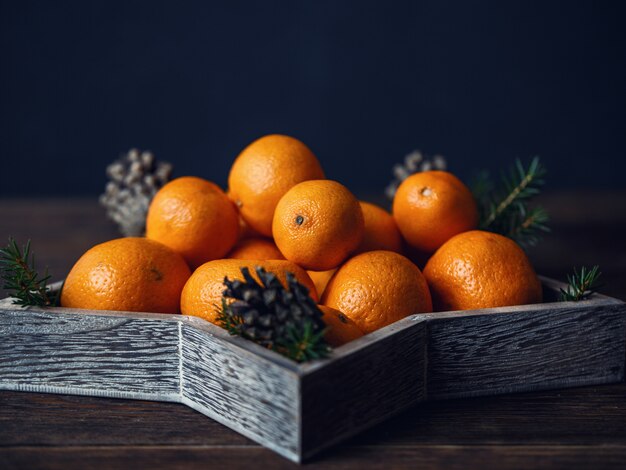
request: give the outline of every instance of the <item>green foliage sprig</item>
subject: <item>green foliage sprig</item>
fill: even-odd
[[[479,225],[480,229],[498,233],[513,239],[525,247],[536,245],[543,233],[550,232],[547,223],[549,219],[547,212],[540,206],[531,207],[531,202],[534,197],[539,194],[545,183],[544,179],[546,172],[545,168],[541,163],[539,157],[534,157],[526,168],[518,158],[510,171],[502,173],[499,184],[495,185],[487,172],[481,172],[472,187],[472,191],[478,203],[480,218]]]
[[[50,276],[46,267],[44,274],[40,276],[35,267],[35,259],[30,246],[30,239],[21,249],[15,240],[10,236],[7,246],[0,249],[0,269],[4,289],[11,291],[10,296],[14,298],[14,304],[25,306],[53,306],[58,305],[58,292],[55,296],[47,286]]]
[[[565,289],[561,288],[559,300],[562,301],[578,301],[588,299],[600,285],[598,283],[601,273],[599,270],[599,266],[595,265],[590,269],[584,266],[578,271],[575,267],[572,274],[567,276],[568,284]]]
[[[312,321],[305,321],[301,327],[295,326],[288,327],[284,336],[276,340],[275,350],[284,355],[298,362],[304,362],[317,359],[322,359],[328,356],[331,350],[330,346],[326,342],[324,338],[325,330],[321,330],[317,329]]]
[[[251,275],[247,267],[241,269],[244,281],[224,279],[226,289],[223,294],[221,307],[218,311],[217,324],[223,327],[232,335],[241,336],[298,362],[303,362],[326,357],[330,354],[331,349],[324,337],[326,326],[322,319],[323,314],[313,299],[309,296],[308,289],[297,281],[291,273],[287,273],[287,287],[283,286],[276,276],[260,267],[255,268],[260,283]]]

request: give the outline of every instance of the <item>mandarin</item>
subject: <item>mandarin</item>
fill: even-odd
[[[234,245],[238,237],[239,225],[237,210],[233,203],[221,189],[213,183],[198,177],[180,177],[169,182],[158,191],[151,203],[148,211],[146,225],[146,236],[168,246],[182,255],[193,269],[209,260],[221,258],[227,254]]]
[[[324,271],[313,271],[309,270],[307,272],[314,283],[318,295],[320,299],[329,281],[337,270],[337,268],[332,269]]]
[[[300,183],[291,188],[280,200],[276,208],[272,228],[274,239],[278,247],[286,258],[309,270],[322,271],[334,268],[346,259],[350,253],[356,249],[362,239],[364,226],[363,215],[358,200],[346,187],[337,182],[329,180],[313,180]]]
[[[249,238],[262,238],[262,235],[251,228],[239,214],[239,229],[238,240],[240,241]]]
[[[424,269],[424,273],[432,293],[434,306],[437,311],[464,310],[537,303],[542,301],[542,289],[541,284],[526,254],[513,240],[498,234],[477,230],[459,234],[447,241],[428,261]]]
[[[478,221],[478,211],[476,202],[470,190],[454,175],[445,171],[427,171],[411,175],[400,184],[395,195],[393,203],[393,216],[404,239],[414,248],[420,252],[430,254],[456,234],[476,228]]]
[[[191,273],[184,259],[177,253],[161,243],[144,238],[136,238],[131,237],[111,240],[95,246],[83,254],[70,271],[63,285],[60,302],[63,307],[87,309],[133,311],[164,313],[178,313],[181,292]]]
[[[250,260],[284,260],[285,258],[272,240],[263,238],[247,238],[238,242],[226,258]]]
[[[183,288],[181,299],[181,310],[183,314],[201,317],[210,322],[216,323],[218,314],[222,304],[222,298],[225,287],[223,283],[225,276],[232,280],[237,279],[242,280],[241,267],[248,267],[253,277],[258,281],[258,277],[254,269],[257,265],[263,267],[266,271],[274,273],[283,284],[287,286],[286,277],[287,273],[291,272],[299,282],[309,289],[311,297],[316,301],[318,300],[314,285],[307,273],[299,266],[289,261],[283,260],[253,260],[221,259],[207,262],[195,270]]]
[[[253,142],[241,152],[232,165],[228,179],[230,197],[235,201],[242,217],[253,230],[265,236],[272,236],[272,222],[275,208],[279,200],[291,187],[306,180],[321,179],[325,177],[318,160],[308,147],[297,139],[283,135],[267,135]]]
[[[321,300],[322,304],[338,310],[353,321],[362,332],[369,333],[412,314],[432,312],[431,296],[425,279],[420,270],[407,258],[397,253],[389,251],[370,251],[351,258],[340,267],[327,285]]]
[[[325,330],[324,337],[328,343],[333,347],[338,347],[363,336],[363,332],[358,327],[355,323],[339,311],[324,305],[317,305],[323,313],[322,319],[326,325],[327,329]]]
[[[368,251],[381,250],[393,251],[395,252],[402,253],[402,239],[395,220],[391,214],[384,209],[374,204],[362,201],[359,202],[364,216],[364,233],[363,238],[355,253],[359,253]]]

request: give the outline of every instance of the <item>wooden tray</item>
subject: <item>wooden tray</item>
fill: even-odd
[[[0,301],[0,389],[181,402],[294,461],[298,462],[421,401],[617,382],[624,379],[626,324],[626,303],[596,293],[590,300],[578,302],[554,302],[561,283],[542,277],[546,302],[542,304],[467,311],[413,315],[337,349],[328,360],[299,365],[247,340],[229,336],[224,330],[199,318],[178,315],[80,310],[61,308],[22,308],[12,305],[10,298]]]

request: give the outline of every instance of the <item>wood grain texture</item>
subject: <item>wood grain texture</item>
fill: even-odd
[[[548,390],[504,395],[429,401],[423,402],[352,440],[363,445],[396,446],[427,445],[478,445],[486,443],[496,443],[504,445],[592,445],[613,445],[626,444],[626,384],[621,384],[572,388],[553,391]]]
[[[2,391],[0,395],[0,446],[23,446],[30,445],[53,446],[70,446],[79,445],[102,446],[131,445],[141,446],[152,445],[225,446],[257,445],[249,439],[183,404],[140,400],[117,399],[103,397]]]
[[[182,365],[181,381],[184,403],[271,449],[292,460],[300,461],[299,428],[300,424],[299,401],[299,379],[293,370],[226,342],[215,341],[207,330],[181,323]]]
[[[329,446],[398,413],[425,398],[425,373],[427,334],[426,323],[416,315],[373,333],[369,338],[351,344],[326,365],[312,365],[303,367],[301,386],[301,442],[303,459],[309,457]]]
[[[439,445],[478,445],[492,443],[507,445],[613,445],[626,444],[626,383],[494,396],[423,402],[337,446],[388,446],[401,447]],[[0,446],[156,446],[225,447],[258,446],[253,441],[181,404],[93,397],[0,391]],[[327,450],[325,455],[333,455],[335,450]]]
[[[491,308],[481,314],[465,315],[429,315],[428,364],[428,399],[440,399],[506,393],[622,381],[624,374],[626,323],[626,308],[623,303],[600,302],[548,304],[536,307],[519,307],[504,313]]]
[[[351,469],[429,469],[466,470],[470,462],[476,468],[524,469],[544,468],[570,470],[577,468],[621,468],[626,457],[626,445],[597,447],[589,446],[467,446],[461,445],[435,446],[424,447],[417,446],[405,447],[354,446],[339,449],[326,459],[309,463],[305,468],[313,470],[322,469],[346,470]],[[155,470],[176,468],[188,470],[213,468],[236,469],[266,468],[275,470],[302,468],[275,455],[270,455],[261,448],[247,446],[237,447],[193,447],[189,446],[147,447],[117,447],[37,448],[32,447],[0,448],[0,468],[9,469],[45,468],[51,470],[65,470],[73,468],[106,469],[130,468],[130,462],[142,462],[142,467]],[[233,454],[238,457],[234,461]]]
[[[176,400],[179,393],[178,354],[178,324],[157,319],[131,318],[104,314],[96,315],[65,314],[58,311],[13,308],[0,310],[0,388],[30,391],[46,391],[54,393],[68,393],[162,400]]]

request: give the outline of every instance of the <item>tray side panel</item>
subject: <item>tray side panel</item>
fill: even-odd
[[[182,385],[183,403],[292,460],[299,461],[299,385],[298,376],[293,371],[220,339],[201,329],[182,323],[182,330]]]
[[[302,376],[302,448],[303,458],[308,458],[322,449],[374,425],[418,402],[425,399],[425,384],[427,337],[427,321],[406,318],[401,324],[393,326],[376,341],[345,356],[330,361],[324,366]]]
[[[428,399],[438,399],[497,394],[622,381],[624,374],[626,323],[626,304],[592,306],[571,303],[567,306],[548,309],[467,316],[450,316],[429,319],[428,376]]]
[[[15,308],[14,310],[0,310],[0,389],[5,389],[173,401],[179,395],[178,352],[178,327],[176,322],[93,315],[68,314]]]

